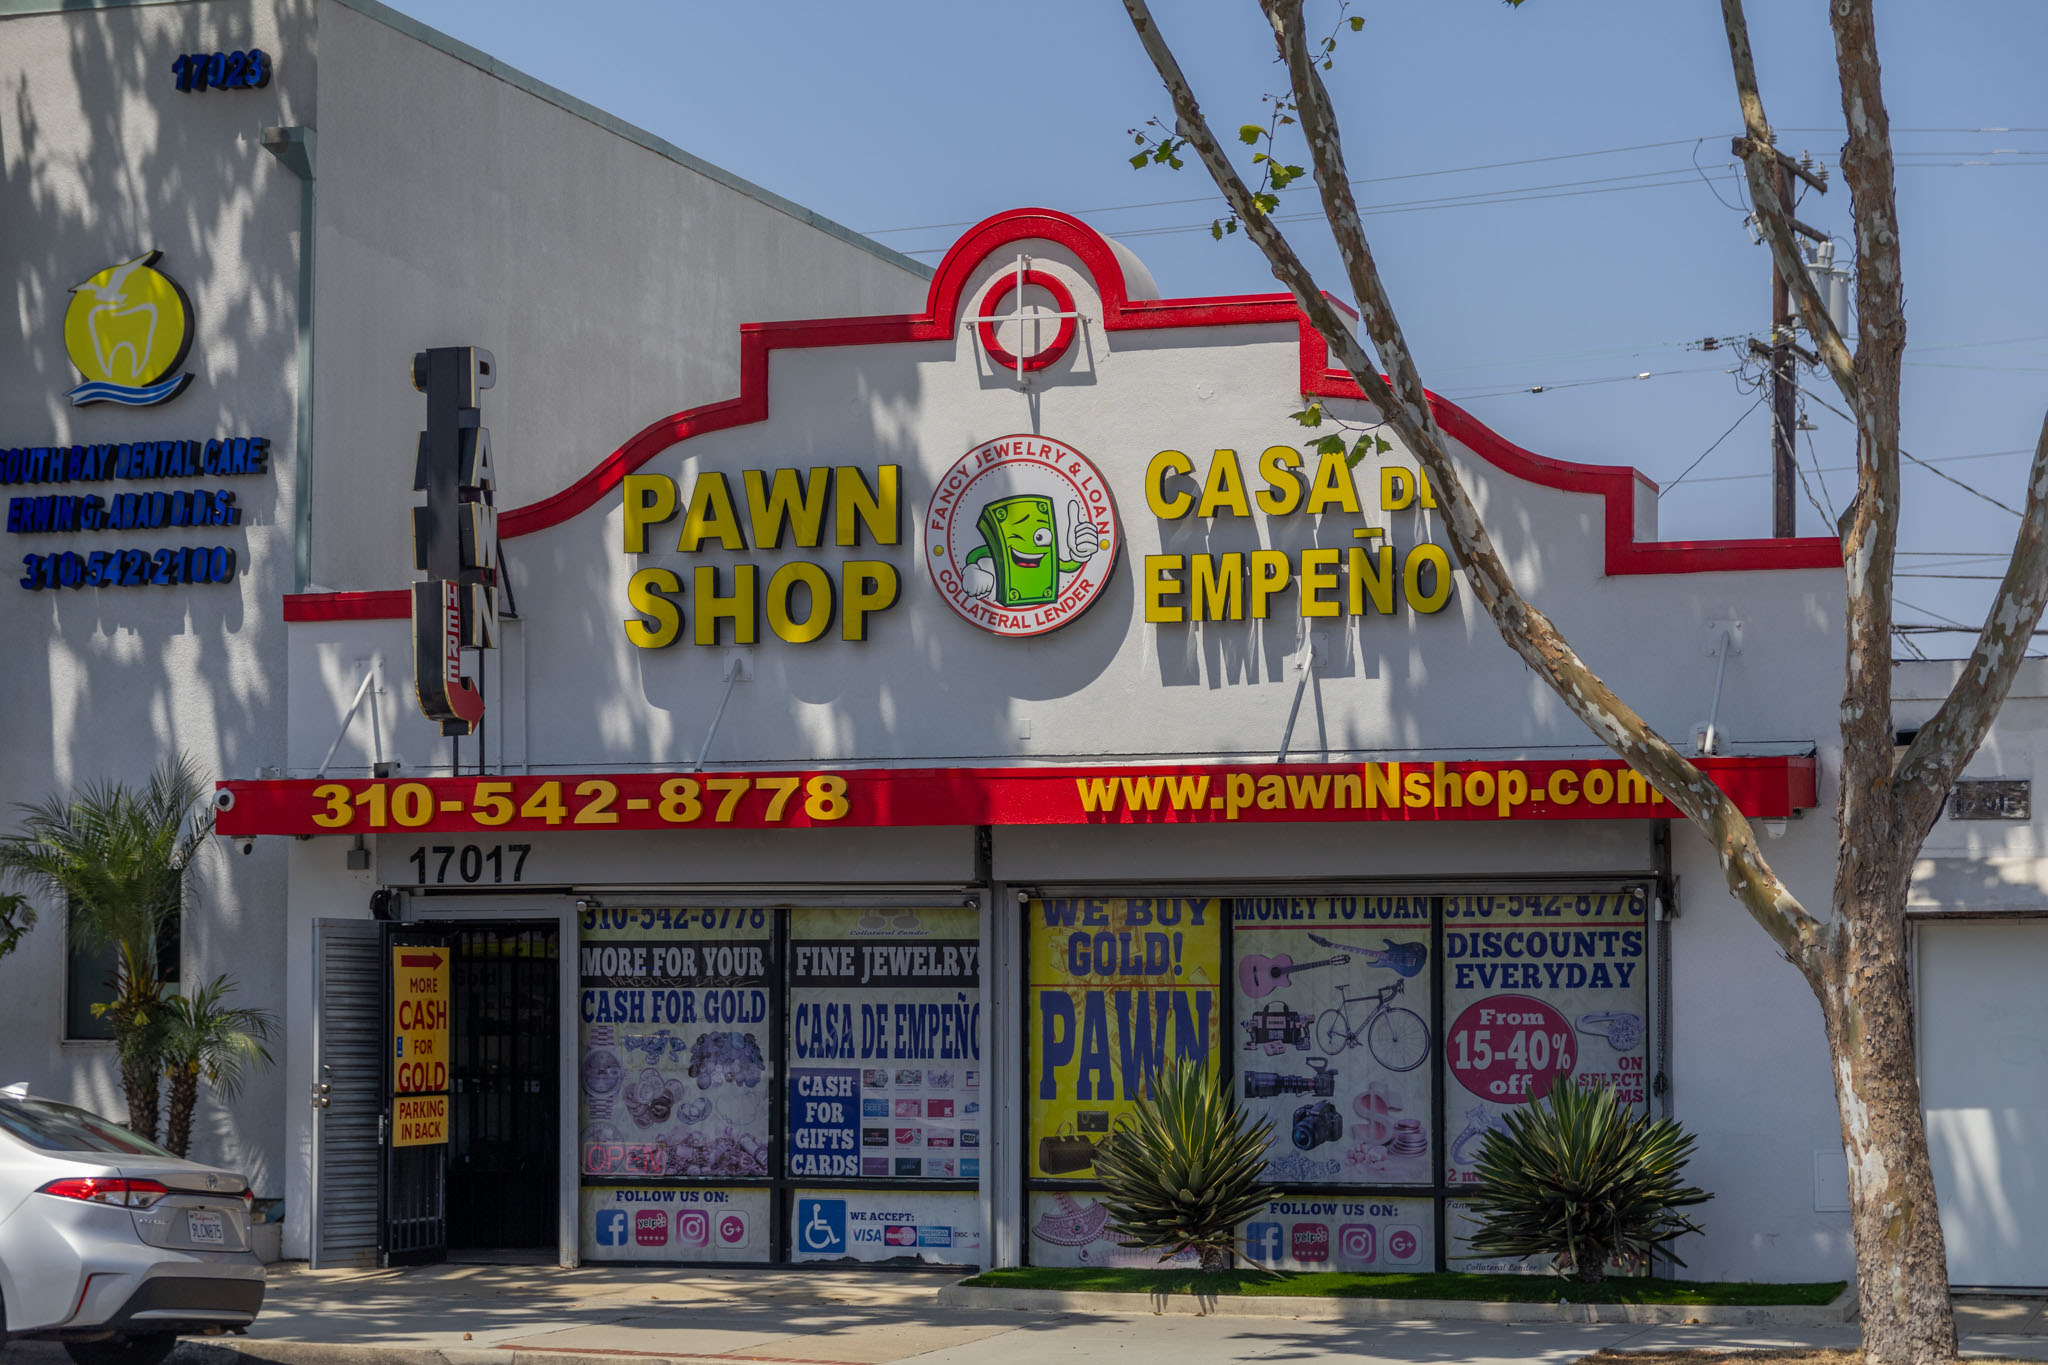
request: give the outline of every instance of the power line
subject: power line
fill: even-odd
[[[1657,496],[1660,501],[1668,493],[1684,482],[1687,476],[1742,424],[1763,402],[1764,398],[1760,396],[1743,414],[1674,479],[1670,483],[1659,488]]]
[[[2023,517],[2023,513],[2002,501],[1987,494],[1941,470],[1931,463],[1911,454],[1901,446],[1899,450],[1900,457],[1926,468],[1940,478],[1951,483],[1976,497],[2017,517]],[[1848,414],[1815,396],[1813,402],[1855,426],[1855,419]]]
[[[2017,448],[2009,450],[1920,458],[1919,463],[1930,464],[1952,462],[2018,455],[2031,455],[2035,452],[2030,448]],[[1692,480],[1696,484],[1764,478],[1769,477],[1768,472],[1708,476]],[[1856,471],[1856,465],[1816,467],[1815,472],[1820,474]]]
[[[1682,138],[1657,142],[1527,158],[1384,176],[1354,178],[1348,182],[1355,186],[1387,183],[1487,170],[1500,169],[1679,146],[1704,142],[1705,138]],[[1109,213],[1141,208],[1179,206],[1201,203],[1214,203],[1217,196],[1211,194],[1193,197],[1107,206],[1078,210],[1079,213]],[[874,236],[906,232],[973,226],[979,219],[865,231],[863,235]]]
[[[1462,402],[1486,398],[1524,394],[1541,394],[1549,391],[1645,380],[1658,377],[1702,373],[1727,373],[1719,367],[1691,367],[1664,371],[1648,371],[1616,376],[1524,386],[1508,389],[1444,395]]]
[[[1547,187],[1526,187],[1521,190],[1487,192],[1483,195],[1454,196],[1359,209],[1361,217],[1518,203],[1648,189],[1682,187],[1693,183],[1690,174],[1665,170],[1651,174],[1681,177],[1653,183],[1609,185],[1605,187],[1538,193],[1527,192]],[[1212,230],[1212,222],[1201,222],[1120,230],[1112,234],[1120,240]],[[1295,214],[1272,215],[1271,221],[1279,223],[1322,221],[1323,214],[1313,211]],[[901,248],[908,255],[940,254],[951,249],[949,244],[923,248]],[[1723,178],[1730,181],[1740,179],[1732,174]]]

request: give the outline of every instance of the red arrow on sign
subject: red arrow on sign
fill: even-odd
[[[407,954],[401,953],[399,961],[401,967],[439,967],[444,960],[439,950],[429,953]]]

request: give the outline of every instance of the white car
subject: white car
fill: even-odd
[[[265,1291],[265,1268],[250,1248],[251,1192],[243,1176],[182,1159],[86,1110],[10,1091],[0,1093],[0,1311],[4,1311],[4,1339],[30,1338],[61,1341],[77,1365],[155,1365],[170,1352],[178,1334],[242,1329],[256,1317]]]

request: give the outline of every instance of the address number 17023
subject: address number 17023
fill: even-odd
[[[310,818],[319,827],[335,831],[440,828],[584,828],[719,825],[768,826],[793,823],[821,824],[844,820],[851,811],[846,778],[833,774],[676,777],[654,783],[631,781],[623,796],[620,783],[604,778],[532,781],[482,779],[460,787],[445,781],[377,782],[368,784],[322,783],[312,790],[319,807]]]

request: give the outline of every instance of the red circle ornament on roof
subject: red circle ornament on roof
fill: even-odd
[[[1001,275],[982,299],[978,312],[983,319],[978,325],[978,336],[985,351],[996,366],[1015,371],[1032,372],[1044,369],[1057,361],[1072,345],[1077,329],[1073,296],[1063,282],[1054,275],[1028,268],[1020,272],[1012,270]],[[1056,312],[1069,315],[1058,319],[1059,324],[1051,342],[1041,351],[1019,358],[1000,345],[996,331],[996,310],[1019,288],[1020,274],[1023,285],[1037,285],[1053,297]],[[1016,314],[1019,324],[1032,321],[1031,314]]]

